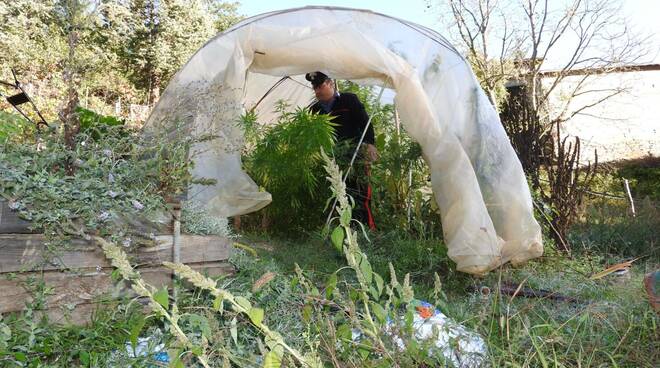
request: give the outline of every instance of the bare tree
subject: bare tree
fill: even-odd
[[[525,43],[521,33],[517,31],[517,25],[506,14],[508,9],[498,0],[449,0],[448,4],[451,16],[451,24],[456,31],[456,37],[465,50],[466,55],[489,98],[495,107],[499,107],[499,103],[504,94],[504,83],[515,75],[514,61],[517,53]]]
[[[67,87],[67,91],[59,115],[63,125],[65,145],[73,151],[75,147],[75,138],[80,130],[80,122],[76,112],[79,101],[79,90],[81,81],[85,72],[86,65],[79,53],[79,45],[91,23],[91,18],[99,4],[91,0],[61,0],[56,3],[55,10],[62,30],[66,35],[68,50],[67,56],[63,61],[63,79]],[[67,165],[67,171],[73,174],[73,167],[69,161]]]
[[[503,124],[534,188],[540,192],[541,197],[553,210],[550,216],[555,238],[561,249],[569,250],[564,235],[578,214],[585,186],[590,183],[595,164],[585,167],[580,161],[580,145],[578,137],[570,144],[561,134],[560,124],[626,91],[625,86],[597,87],[591,82],[600,75],[621,68],[630,68],[645,55],[645,40],[632,32],[622,12],[622,2],[613,0],[566,0],[561,2],[545,0],[449,0],[445,2],[428,1],[430,5],[439,8],[454,34],[454,38],[463,48],[475,72],[496,108],[501,108]],[[541,185],[541,169],[547,173],[549,185]],[[505,99],[507,83],[513,95]],[[585,103],[576,106],[577,97]],[[554,125],[556,136],[551,133]]]
[[[600,74],[636,63],[645,55],[645,39],[634,33],[623,14],[620,0],[568,0],[562,1],[536,0],[455,0],[439,1],[429,0],[429,6],[436,8],[447,25],[453,38],[462,48],[494,105],[498,107],[498,93],[507,81],[520,78],[529,88],[531,108],[539,113],[550,129],[551,122],[564,121],[595,105],[591,103],[584,106],[568,108],[569,102],[574,97],[592,93],[602,97],[597,99],[597,104],[625,90],[614,86],[608,94],[603,89],[589,90],[589,81]],[[562,91],[564,104],[549,111],[547,107],[551,96],[562,83],[567,77],[576,77],[569,88]]]
[[[621,3],[613,0],[568,0],[562,9],[550,9],[548,0],[525,0],[521,5],[527,25],[525,30],[529,48],[525,68],[519,71],[526,80],[531,89],[530,93],[532,108],[537,111],[544,121],[550,123],[566,121],[585,110],[597,105],[618,94],[625,92],[625,88],[616,85],[606,90],[591,88],[590,83],[597,76],[619,68],[635,64],[645,55],[644,39],[633,33],[628,25],[628,21],[623,15]],[[589,94],[596,95],[595,101],[576,107],[568,107],[575,97]],[[549,110],[551,97],[561,84],[563,97],[560,106],[553,106]],[[557,60],[552,72],[543,72],[550,57],[559,52],[565,55]],[[568,78],[572,78],[571,83],[564,83]]]

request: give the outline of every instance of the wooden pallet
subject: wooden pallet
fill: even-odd
[[[37,231],[30,229],[31,223],[22,219],[18,217],[17,213],[11,210],[8,203],[0,198],[0,234],[5,233],[34,233]]]
[[[109,278],[113,268],[96,242],[79,239],[72,240],[65,249],[59,250],[54,257],[48,252],[44,236],[40,234],[0,234],[0,303],[0,313],[21,311],[32,299],[32,294],[25,289],[27,279],[35,279],[39,282],[43,282],[52,291],[46,298],[47,314],[55,321],[78,323],[87,322],[98,301],[102,297],[118,298],[131,292],[125,283],[116,283]],[[226,262],[232,252],[232,243],[230,239],[218,236],[199,236],[182,234],[181,238],[180,261],[209,276],[216,276],[233,272],[233,267]],[[141,247],[129,253],[132,262],[147,282],[159,288],[172,283],[172,272],[162,266],[162,262],[173,260],[173,235],[157,235],[154,247]]]
[[[0,197],[0,234],[30,234],[41,233],[40,229],[32,229],[32,223],[19,217],[18,212],[11,210],[8,202]],[[171,214],[163,214],[163,222],[157,222],[134,218],[128,219],[122,219],[133,229],[137,232],[148,234],[151,233],[159,235],[166,234],[172,234],[173,229],[172,222],[172,218]]]

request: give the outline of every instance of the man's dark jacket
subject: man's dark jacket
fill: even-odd
[[[358,143],[364,129],[368,122],[369,118],[364,106],[355,94],[351,93],[340,93],[333,105],[328,115],[336,117],[331,121],[338,126],[335,127],[338,142],[346,140],[353,140],[356,145]],[[374,144],[374,131],[372,125],[370,125],[364,138],[363,143]],[[321,102],[316,102],[310,108],[311,111],[317,113],[323,113]]]

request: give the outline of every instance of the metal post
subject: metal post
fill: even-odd
[[[631,193],[628,180],[624,178],[624,185],[628,198],[631,208],[632,216],[635,217],[636,217],[634,202]]]
[[[407,221],[408,227],[410,230],[411,217],[412,197],[413,194],[411,189],[412,185],[412,179],[413,169],[412,164],[409,169],[408,184],[408,196],[407,217]]]
[[[178,264],[181,262],[180,249],[181,251],[181,224],[180,220],[181,216],[181,202],[174,203],[173,214],[173,253],[172,255],[173,263]],[[176,300],[177,296],[177,289],[173,282],[173,296]],[[174,273],[173,276],[173,281],[175,281],[177,277]]]

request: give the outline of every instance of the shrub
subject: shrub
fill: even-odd
[[[329,115],[314,114],[305,109],[298,109],[292,112],[285,112],[286,106],[281,105],[279,109],[280,115],[277,125],[259,130],[255,115],[245,115],[242,119],[249,145],[252,149],[244,154],[243,160],[247,172],[272,195],[273,202],[260,213],[268,219],[275,231],[288,231],[301,228],[308,229],[318,227],[323,223],[323,205],[328,191],[318,183],[323,177],[320,151],[332,151],[335,142],[334,131]]]

